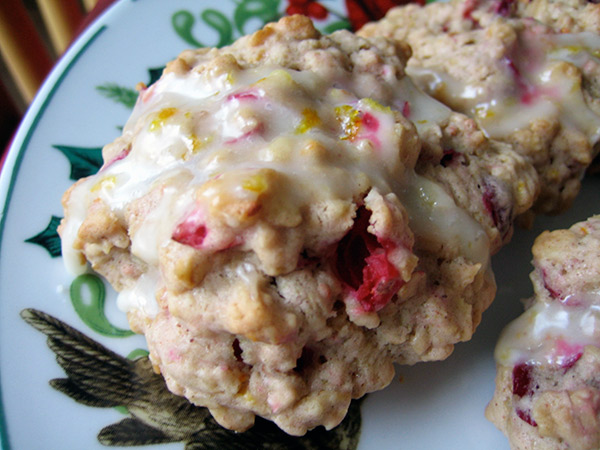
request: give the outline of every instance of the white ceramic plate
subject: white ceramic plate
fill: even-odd
[[[285,10],[289,2],[276,0],[203,1],[185,0],[122,0],[110,9],[83,34],[57,66],[34,101],[19,130],[1,174],[0,196],[3,206],[0,227],[0,378],[2,447],[9,450],[105,448],[96,439],[100,429],[125,419],[138,426],[125,409],[106,404],[89,407],[50,387],[49,380],[67,377],[46,345],[44,335],[26,323],[19,315],[25,308],[41,309],[78,329],[97,342],[123,356],[145,345],[141,336],[118,336],[127,326],[124,316],[114,305],[114,293],[108,289],[104,308],[95,303],[94,280],[77,288],[57,255],[55,227],[58,217],[62,216],[60,198],[73,179],[97,166],[98,148],[117,137],[129,114],[133,88],[139,80],[148,83],[158,69],[184,49],[200,43],[206,45],[222,44],[253,30]],[[531,289],[528,279],[531,243],[541,229],[565,227],[592,214],[600,199],[600,179],[587,179],[581,197],[570,212],[558,218],[539,218],[534,231],[518,231],[511,245],[494,259],[500,294],[471,342],[460,345],[448,361],[398,368],[398,381],[384,391],[369,396],[361,405],[362,424],[359,449],[509,449],[506,440],[482,415],[494,389],[493,346],[501,328],[521,311],[519,299],[530,295]],[[341,0],[325,0],[320,2],[330,10],[327,19],[316,23],[324,30],[344,25],[345,7]],[[201,438],[190,436],[156,448],[197,449]],[[139,427],[130,435],[140,437]]]

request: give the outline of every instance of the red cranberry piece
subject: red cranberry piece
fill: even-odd
[[[405,101],[403,106],[402,109],[402,114],[405,118],[409,118],[411,114],[411,107],[410,102],[406,101]]]
[[[479,2],[478,0],[467,0],[464,4],[463,14],[462,14],[464,19],[469,20],[475,25],[478,26],[479,24],[478,20],[473,17],[472,13],[477,9]]]
[[[498,229],[502,236],[506,236],[511,229],[512,221],[512,209],[510,206],[511,203],[503,186],[498,183],[498,181],[488,177],[483,184],[483,199],[484,207],[491,217],[495,227]]]
[[[367,232],[371,213],[362,206],[358,211],[353,227],[339,243],[336,252],[335,270],[338,276],[345,285],[349,287],[365,311],[376,311],[382,308],[389,302],[404,283],[396,267],[390,263],[387,257],[387,250],[394,245],[389,243],[384,247],[375,236]]]
[[[356,293],[357,298],[361,305],[365,311],[377,311],[384,307],[393,297],[405,282],[399,276],[397,269],[389,262],[385,253],[382,251],[366,258],[366,264],[363,270],[363,281]]]
[[[259,97],[254,92],[250,91],[242,91],[244,92],[235,93],[228,96],[228,100],[230,100],[235,99],[240,101],[247,100],[257,100]]]
[[[523,397],[527,395],[531,395],[533,393],[532,384],[532,365],[526,363],[522,363],[515,366],[512,373],[513,379],[513,393],[519,397]]]
[[[546,270],[543,269],[541,270],[543,282],[544,287],[549,293],[552,298],[557,299],[562,299],[562,293],[558,290],[551,286],[549,282],[548,281],[548,276]]]
[[[565,359],[561,364],[561,368],[563,368],[565,373],[566,372],[572,368],[582,356],[584,352],[578,352],[566,358]]]
[[[514,79],[518,94],[520,100],[522,104],[528,105],[534,102],[534,100],[538,98],[540,94],[540,90],[530,85],[522,74],[520,70],[512,59],[506,57],[505,62],[509,71],[512,75]]]
[[[529,411],[525,411],[521,409],[517,409],[516,412],[517,416],[522,420],[534,427],[538,426],[534,419],[532,418],[530,413]]]
[[[372,131],[374,132],[378,130],[379,126],[379,122],[377,118],[371,114],[367,112],[366,112],[362,115],[361,122],[362,120],[362,124],[368,131]]]
[[[200,249],[207,234],[207,229],[203,222],[203,213],[199,210],[195,210],[186,217],[182,222],[177,225],[173,234],[172,239],[179,243]]]
[[[497,14],[507,17],[510,15],[512,7],[514,0],[498,0],[494,5],[494,12]]]

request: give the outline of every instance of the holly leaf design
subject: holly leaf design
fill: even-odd
[[[133,89],[121,86],[115,83],[106,83],[102,85],[96,86],[96,90],[101,93],[105,97],[123,105],[129,109],[132,109],[137,101],[138,93],[135,89]]]
[[[347,30],[351,30],[351,25],[349,21],[345,19],[341,20],[339,20],[331,23],[324,27],[323,32],[326,34],[330,34],[336,31],[344,29]]]
[[[102,147],[80,147],[60,145],[54,145],[53,147],[63,153],[69,161],[71,165],[70,179],[75,180],[95,174],[99,170],[103,163],[102,154]]]
[[[136,103],[139,94],[137,90],[132,88],[123,86],[113,82],[108,82],[98,86],[96,86],[96,90],[105,97],[116,102],[121,104],[129,109],[133,109]],[[150,86],[158,80],[162,74],[164,66],[153,68],[148,68],[149,80],[147,86]]]
[[[322,427],[318,427],[299,437],[287,435],[272,422],[257,417],[255,425],[248,431],[240,433],[222,428],[212,417],[206,408],[192,405],[184,397],[176,396],[169,391],[163,378],[154,372],[149,358],[144,356],[131,360],[119,355],[58,319],[39,310],[28,309],[21,311],[21,317],[29,324],[47,336],[47,345],[55,353],[57,362],[66,373],[66,378],[53,379],[50,383],[52,387],[83,405],[106,408],[111,407],[124,407],[129,417],[102,429],[98,435],[99,442],[106,446],[135,446],[171,442],[183,442],[186,450],[220,450],[224,449],[251,450],[258,448],[269,450],[355,450],[358,446],[361,425],[360,400],[352,401],[346,418],[334,429],[327,431]]]
[[[150,86],[156,82],[161,76],[165,67],[161,65],[161,67],[152,68],[148,69],[149,77],[148,87],[149,86]]]
[[[62,218],[56,216],[52,216],[49,223],[45,229],[31,238],[25,240],[25,242],[39,245],[46,249],[52,258],[61,256],[61,242],[57,230],[58,227]]]

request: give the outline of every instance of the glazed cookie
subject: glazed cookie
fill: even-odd
[[[600,34],[600,7],[597,3],[584,0],[520,0],[511,6],[507,6],[515,16],[522,17],[530,17],[553,28],[557,31],[563,33],[577,33],[586,31]]]
[[[600,136],[600,116],[598,83],[600,66],[595,54],[600,48],[600,37],[591,33],[560,34],[532,19],[509,17],[515,7],[508,2],[455,0],[421,6],[414,4],[390,10],[385,18],[362,28],[358,34],[369,37],[382,36],[410,45],[413,53],[408,62],[407,73],[420,87],[453,109],[474,118],[489,138],[511,144],[515,150],[533,164],[540,176],[542,189],[535,206],[536,212],[559,212],[567,208],[579,189],[581,177],[597,152],[596,144]]]
[[[456,342],[469,339],[496,291],[489,265],[491,229],[506,228],[473,216],[459,204],[469,202],[436,180],[452,185],[451,178],[435,173],[425,176],[414,171],[418,160],[422,173],[445,157],[441,144],[453,145],[473,161],[492,149],[482,135],[456,131],[469,128],[438,102],[420,93],[404,75],[405,47],[381,40],[375,44],[344,31],[321,37],[307,18],[293,15],[221,49],[201,49],[182,53],[155,84],[143,90],[121,137],[103,149],[104,164],[99,173],[76,183],[64,196],[65,218],[60,227],[64,259],[73,273],[86,271],[86,260],[117,289],[119,306],[127,312],[132,328],[146,335],[152,361],[173,392],[209,409],[222,426],[241,431],[251,427],[256,414],[274,421],[286,432],[299,435],[321,424],[330,429],[342,420],[352,399],[386,386],[393,379],[395,362],[410,363],[447,358]],[[503,199],[513,211],[532,203],[513,189],[513,181],[500,173],[489,186],[505,184]],[[529,173],[526,165],[515,156],[515,174]],[[495,166],[483,156],[481,165],[492,177]],[[427,140],[424,154],[418,132]]]
[[[539,177],[534,167],[508,144],[488,139],[475,121],[460,113],[452,112],[448,120],[441,123],[438,135],[432,136],[423,135],[423,148],[415,169],[417,173],[439,183],[454,199],[456,203],[478,221],[487,233],[490,240],[492,255],[512,238],[513,226],[516,218],[530,209],[540,190]]]
[[[600,449],[600,335],[598,326],[600,303],[600,216],[595,216],[566,230],[545,232],[537,238],[533,248],[533,260],[534,270],[531,275],[535,294],[527,303],[527,311],[504,329],[495,352],[498,370],[495,396],[486,409],[486,416],[507,435],[513,449]]]

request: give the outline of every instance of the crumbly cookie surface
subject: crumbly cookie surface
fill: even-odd
[[[484,177],[495,175],[494,202],[516,212],[530,207],[536,187],[534,180],[519,192],[514,177],[535,174],[517,155],[504,165],[511,170],[495,173],[495,149],[465,116],[453,115],[446,107],[418,92],[404,75],[405,47],[381,40],[376,45],[343,31],[322,37],[305,17],[287,17],[225,48],[188,51],[168,65],[161,79],[143,91],[121,137],[103,149],[104,165],[99,173],[74,185],[64,196],[65,218],[60,228],[64,258],[74,272],[85,270],[85,259],[120,292],[118,301],[134,329],[145,334],[153,363],[172,391],[206,407],[223,426],[240,431],[251,426],[256,414],[270,419],[290,434],[301,434],[319,425],[332,428],[343,419],[351,399],[386,386],[394,376],[393,364],[444,359],[458,342],[469,339],[495,294],[495,284],[488,264],[490,251],[500,245],[509,229],[504,222],[494,223],[492,210],[481,191],[467,192],[480,179],[461,182],[465,188],[452,190],[450,173],[462,166],[482,167]],[[451,143],[462,156],[439,171],[428,168],[444,159],[444,146]]]
[[[539,174],[542,189],[535,206],[537,212],[559,212],[567,208],[579,190],[581,177],[597,152],[596,144],[600,136],[600,110],[598,106],[598,62],[594,54],[600,47],[600,37],[590,32],[561,33],[530,18],[516,17],[518,8],[507,2],[456,0],[449,2],[434,3],[423,7],[415,4],[391,9],[382,21],[366,25],[358,33],[366,37],[383,36],[411,45],[412,55],[408,62],[407,72],[420,87],[453,109],[474,118],[489,137],[509,144],[535,166]],[[563,10],[568,2],[555,2],[553,7]],[[576,31],[588,28],[583,23]],[[584,19],[581,13],[575,20]]]
[[[575,33],[587,31],[600,34],[600,6],[596,3],[585,0],[520,0],[513,5],[509,7],[514,15],[520,17],[529,17],[551,27],[557,31],[563,33]]]
[[[496,253],[512,236],[515,219],[520,215],[529,211],[540,192],[540,179],[533,165],[520,155],[508,144],[488,139],[474,120],[462,114],[453,112],[447,121],[440,126],[438,135],[433,136],[423,135],[423,147],[415,169],[417,173],[437,182],[453,197],[456,203],[478,221],[489,236],[492,254]]]
[[[486,409],[486,416],[507,435],[513,449],[596,449],[600,447],[600,343],[598,326],[600,302],[600,216],[595,216],[568,229],[542,233],[533,246],[534,270],[531,275],[535,296],[528,301],[526,312],[504,330],[496,349],[498,371],[494,397]]]

